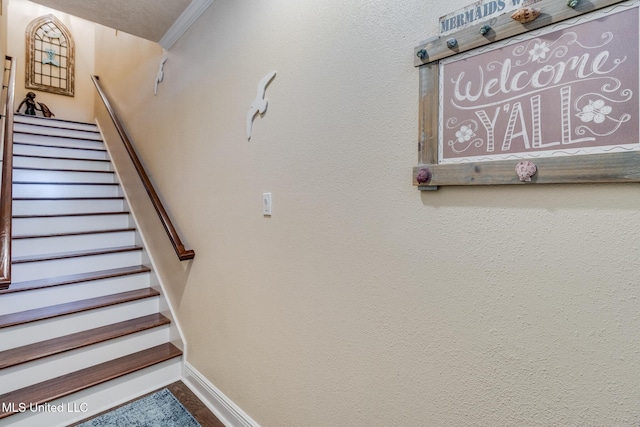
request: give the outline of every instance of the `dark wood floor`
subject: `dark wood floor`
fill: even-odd
[[[167,386],[166,387],[200,424],[203,427],[225,427],[223,423],[219,420],[215,416],[197,397],[181,380]],[[105,411],[92,417],[71,425],[68,427],[73,427],[110,411],[132,402],[126,402],[107,411]],[[146,394],[148,395],[152,394],[159,390]],[[144,397],[143,395],[138,398]]]
[[[179,381],[168,386],[167,387],[171,392],[202,426],[203,427],[225,427],[223,423],[216,418],[215,416],[197,397],[185,384]]]

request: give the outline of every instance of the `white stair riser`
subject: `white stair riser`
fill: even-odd
[[[45,119],[41,117],[36,116],[14,115],[14,124],[20,123],[21,124],[32,124],[41,126],[45,126],[57,128],[72,129],[88,131],[97,131],[98,129],[95,124],[86,123],[70,122],[52,119]]]
[[[135,231],[124,231],[120,232],[98,233],[68,236],[60,236],[29,238],[16,238],[17,233],[13,233],[15,237],[12,241],[12,256],[17,257],[36,255],[51,254],[61,252],[67,252],[79,250],[87,250],[127,246],[131,246],[135,244]],[[49,232],[56,232],[54,229]]]
[[[53,406],[63,405],[64,410],[60,412],[46,412],[28,411],[13,415],[0,421],[0,427],[32,427],[36,426],[59,427],[64,427],[77,422],[161,388],[180,379],[182,372],[182,365],[181,356],[164,362],[82,391],[51,402]]]
[[[39,134],[51,136],[59,136],[73,138],[97,140],[101,140],[101,134],[94,132],[90,132],[72,129],[67,129],[44,126],[37,126],[20,123],[14,123],[14,132],[23,132]]]
[[[128,252],[71,258],[56,260],[21,263],[12,265],[12,280],[18,282],[32,280],[75,274],[132,266],[141,264],[141,250]]]
[[[51,158],[29,157],[16,155],[14,158],[14,167],[26,167],[46,169],[84,170],[107,171],[112,171],[111,163],[107,161],[84,160],[68,159],[55,159]]]
[[[27,184],[13,183],[13,198],[61,198],[84,197],[117,197],[122,196],[119,186],[114,184],[52,184],[30,183]]]
[[[105,151],[67,148],[49,147],[25,144],[14,144],[14,155],[24,155],[43,156],[85,159],[107,159],[107,152]]]
[[[115,174],[112,172],[74,172],[66,171],[44,170],[40,170],[18,169],[14,168],[13,175],[13,180],[20,182],[72,182],[95,183],[115,183]]]
[[[136,352],[144,350],[167,342],[169,337],[169,326],[165,325],[160,327],[119,338],[110,340],[104,343],[97,344],[84,348],[49,357],[42,360],[32,362],[1,370],[2,380],[0,384],[0,394],[2,394],[38,383],[63,375]]]
[[[105,149],[104,143],[100,141],[80,139],[66,138],[54,137],[43,135],[39,135],[19,133],[14,133],[14,144],[19,143],[44,145],[60,147],[95,149]]]
[[[0,351],[31,344],[42,341],[67,335],[89,329],[105,326],[116,322],[128,320],[156,313],[159,309],[159,297],[154,297],[84,312],[7,328],[1,329]]]
[[[31,215],[54,214],[84,213],[113,212],[123,211],[124,207],[124,199],[107,199],[103,200],[95,199],[87,200],[15,200],[13,203],[13,215]]]
[[[118,229],[130,227],[132,224],[129,214],[113,214],[107,215],[70,216],[54,217],[18,218],[13,219],[12,229],[14,235],[37,234],[48,233],[54,230],[58,233],[104,230]]]
[[[120,277],[84,282],[68,285],[58,286],[25,292],[19,292],[3,295],[0,307],[0,315],[8,314],[81,300],[104,296],[110,294],[130,291],[147,288],[149,285],[149,273],[140,273]]]

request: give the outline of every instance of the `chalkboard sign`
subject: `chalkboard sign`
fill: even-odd
[[[414,184],[425,190],[445,185],[629,182],[640,182],[640,134],[639,87],[640,57],[638,50],[640,13],[639,0],[623,2],[591,0],[572,9],[563,1],[544,0],[534,4],[540,14],[533,22],[523,24],[511,18],[511,13],[499,17],[491,28],[479,24],[441,39],[432,40],[416,49],[421,83],[419,165],[414,168]],[[523,168],[533,168],[526,180],[516,172]]]

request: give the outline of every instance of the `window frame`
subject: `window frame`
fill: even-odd
[[[62,95],[74,97],[75,88],[75,43],[69,31],[63,23],[51,14],[34,19],[28,26],[26,32],[26,53],[25,76],[25,88]],[[65,58],[64,67],[58,67],[61,71],[59,79],[66,81],[66,87],[59,85],[46,84],[38,80],[37,76],[43,76],[42,72],[37,72],[37,66],[43,67],[44,65],[41,60],[39,62],[36,46],[39,40],[39,31],[48,26],[50,28],[55,28],[60,31],[60,37],[64,40],[59,44],[66,49],[66,56],[61,56],[61,52],[57,52],[59,57]],[[39,49],[40,52],[44,52],[44,49]],[[50,78],[56,78],[49,75]],[[52,68],[51,64],[48,68]]]

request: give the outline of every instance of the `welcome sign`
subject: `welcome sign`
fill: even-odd
[[[553,25],[526,35],[445,59],[439,62],[439,139],[438,164],[518,159],[632,151],[640,149],[639,112],[639,57],[638,53],[639,31],[638,7],[585,15],[570,25]]]
[[[414,64],[419,72],[418,163],[412,168],[413,184],[421,190],[436,190],[442,186],[574,184],[640,182],[640,0],[526,0],[481,0],[468,7],[470,24],[460,28],[450,34],[426,39],[414,48]],[[533,19],[523,23],[515,20],[507,10],[518,3],[521,9],[527,3],[539,11],[530,15]],[[450,16],[447,25],[456,26],[461,12]],[[502,7],[502,12],[485,19],[485,4],[487,14]]]

